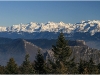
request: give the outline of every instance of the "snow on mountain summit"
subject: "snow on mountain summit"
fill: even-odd
[[[92,34],[90,35],[94,35],[96,32],[100,32],[100,20],[94,20],[90,21],[92,20],[89,20],[85,21],[81,21],[80,23],[72,24],[69,23],[67,24],[63,22],[62,21],[58,23],[52,22],[48,21],[50,22],[44,23],[36,23],[32,22],[25,24],[21,24],[23,23],[16,25],[14,25],[10,27],[0,27],[0,32],[10,32],[8,31],[15,32],[20,32],[20,31],[32,33],[33,32],[46,32],[44,31],[53,32],[58,32],[63,31],[64,33],[68,33],[83,32],[88,32]]]

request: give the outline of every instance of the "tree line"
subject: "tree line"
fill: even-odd
[[[29,54],[26,55],[24,60],[22,64],[19,67],[16,63],[14,59],[15,58],[10,58],[9,61],[8,61],[6,66],[1,66],[0,64],[0,74],[100,74],[100,64],[95,65],[95,63],[94,63],[92,58],[90,58],[90,60],[88,62],[81,59],[80,58],[80,62],[79,63],[75,63],[74,61],[75,57],[74,56],[71,60],[70,57],[72,53],[72,51],[68,45],[68,42],[65,41],[67,41],[64,36],[62,32],[61,31],[60,36],[59,34],[55,47],[53,44],[52,49],[52,50],[54,54],[54,59],[56,60],[52,61],[51,59],[46,60],[48,61],[45,60],[43,55],[39,49],[38,52],[36,56],[36,58],[32,64],[29,59]]]

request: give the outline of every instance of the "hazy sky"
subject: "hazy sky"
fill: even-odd
[[[79,22],[83,20],[100,20],[100,1],[0,1],[0,26],[11,26],[11,25],[23,23],[24,24],[31,22],[45,23],[49,21],[58,22],[62,21],[66,23],[75,23]]]

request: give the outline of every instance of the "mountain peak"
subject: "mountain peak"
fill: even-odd
[[[10,32],[8,31],[15,32],[30,32],[28,33],[32,32],[30,33],[37,32],[60,32],[61,30],[65,33],[69,33],[82,32],[88,32],[92,35],[93,35],[97,32],[100,32],[100,21],[98,20],[90,20],[84,21],[83,19],[80,23],[72,24],[69,23],[67,24],[61,21],[62,22],[57,23],[48,21],[47,23],[39,23],[31,22],[27,24],[21,24],[23,23],[16,25],[14,25],[10,27],[0,27],[0,32]]]

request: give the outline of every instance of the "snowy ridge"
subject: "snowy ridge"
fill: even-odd
[[[27,24],[21,24],[23,23],[16,25],[14,25],[10,27],[0,27],[0,32],[10,32],[8,31],[15,32],[20,32],[20,31],[32,33],[33,32],[46,32],[44,31],[53,32],[58,32],[63,31],[64,33],[68,33],[83,32],[88,32],[92,34],[90,35],[94,35],[96,32],[100,32],[100,20],[91,20],[93,21],[88,20],[86,21],[82,21],[79,23],[73,24],[69,24],[71,23],[67,24],[62,22],[57,23],[53,22],[41,23],[37,23],[31,22]]]

